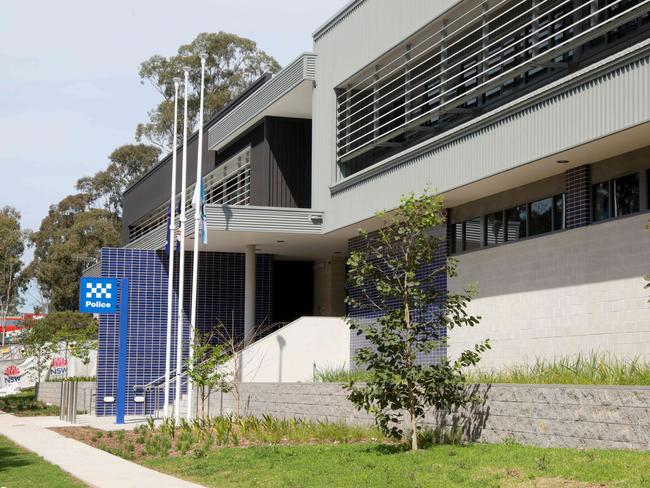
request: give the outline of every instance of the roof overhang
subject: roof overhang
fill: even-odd
[[[316,72],[316,55],[309,53],[305,53],[300,56],[267,82],[209,129],[208,136],[208,149],[216,151],[223,148],[267,116],[311,119],[312,113],[312,93]]]

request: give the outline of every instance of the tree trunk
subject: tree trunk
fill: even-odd
[[[417,419],[415,413],[411,411],[410,414],[411,425],[412,433],[412,448],[413,452],[418,450],[418,438],[417,423]]]

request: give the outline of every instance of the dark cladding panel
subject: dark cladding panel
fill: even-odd
[[[265,124],[265,134],[269,149],[268,172],[269,202],[270,206],[279,207],[286,207],[309,208],[311,204],[311,120],[268,117]]]

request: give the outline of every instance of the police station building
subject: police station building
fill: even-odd
[[[197,327],[203,331],[222,326],[240,336],[255,329],[260,361],[244,373],[244,381],[311,381],[311,366],[349,366],[358,343],[345,328],[346,256],[358,244],[358,228],[378,229],[374,211],[395,208],[403,194],[433,187],[443,195],[448,212],[446,253],[459,259],[459,275],[439,285],[452,291],[476,281],[479,291],[470,312],[484,317],[477,328],[452,332],[447,353],[451,357],[468,345],[489,337],[493,348],[484,356],[483,367],[503,367],[537,359],[597,352],[650,360],[650,309],[643,276],[650,272],[649,188],[650,173],[650,0],[381,0],[354,0],[315,31],[313,52],[302,54],[276,75],[261,77],[203,128],[203,147],[198,147],[198,132],[190,139],[188,149],[188,195],[192,195],[197,153],[202,152],[209,243],[200,247]],[[143,413],[134,387],[154,382],[164,374],[168,257],[165,251],[172,159],[171,154],[124,193],[123,248],[102,250],[101,262],[86,272],[87,276],[130,279],[127,373],[127,413]],[[118,316],[103,314],[100,321],[97,414],[114,414],[114,405],[102,399],[116,395]],[[185,303],[189,303],[192,252],[185,255]],[[185,237],[188,250],[193,248],[193,223],[190,217]]]

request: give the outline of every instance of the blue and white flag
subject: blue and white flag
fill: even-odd
[[[192,201],[192,205],[196,212],[197,206],[199,210],[200,226],[201,241],[203,245],[207,245],[208,241],[207,234],[207,221],[205,211],[206,200],[202,176],[199,180],[199,184],[195,188],[194,195]]]

